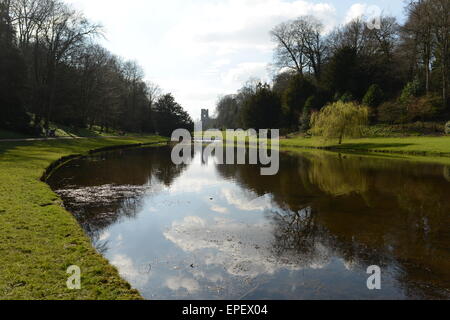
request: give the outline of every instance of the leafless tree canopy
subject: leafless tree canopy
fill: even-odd
[[[3,115],[5,122],[0,125],[18,130],[17,123],[31,123],[39,132],[41,126],[48,129],[53,122],[72,127],[89,127],[98,126],[102,131],[111,129],[136,132],[154,132],[157,115],[154,111],[154,107],[162,95],[158,86],[145,80],[145,75],[141,67],[134,61],[126,61],[112,54],[97,43],[98,39],[103,36],[102,26],[90,22],[83,14],[60,0],[2,0],[0,4],[0,36],[5,38],[8,50],[4,51],[5,55],[0,62],[11,67],[1,85],[6,94],[2,94],[6,101],[1,106],[8,106]],[[33,119],[27,120],[25,114],[31,114]],[[9,90],[7,83],[15,87]]]
[[[323,24],[312,16],[306,16],[289,22],[283,23],[274,28],[271,33],[273,39],[277,45],[275,56],[275,63],[280,69],[287,68],[294,70],[302,75],[305,70],[313,71],[316,77],[320,77],[322,65],[324,61],[325,52],[326,48],[323,35]]]

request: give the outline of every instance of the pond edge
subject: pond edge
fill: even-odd
[[[119,150],[124,150],[144,147],[151,146],[164,145],[168,142],[160,141],[155,142],[130,144],[121,145],[104,147],[90,150],[86,152],[78,154],[74,154],[62,157],[57,160],[52,162],[45,170],[40,179],[41,182],[47,183],[48,178],[58,169],[69,162],[73,160],[82,158],[87,156],[104,152]],[[119,274],[117,269],[107,260],[106,260],[109,265],[114,268],[117,272],[117,276],[123,281],[128,284],[129,288],[132,289],[132,285]],[[139,291],[135,289],[134,289],[142,300],[143,298]],[[65,210],[68,214],[72,215],[71,211]],[[92,245],[90,246],[97,252]],[[77,223],[80,228],[82,227]]]
[[[168,142],[158,141],[159,142],[142,143],[121,145],[104,147],[90,150],[84,153],[68,155],[69,156],[64,156],[53,162],[46,168],[40,179],[41,182],[46,182],[53,173],[58,169],[69,162],[73,160],[85,157],[91,155],[104,152],[119,150],[124,150],[149,146],[160,145],[164,145]]]

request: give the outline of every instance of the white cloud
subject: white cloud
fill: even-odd
[[[221,190],[222,195],[229,204],[234,206],[238,209],[242,211],[263,211],[272,208],[271,199],[269,195],[261,197],[257,197],[256,195],[247,195],[232,189],[225,188]],[[253,200],[250,200],[251,197],[253,197]]]
[[[219,59],[211,63],[209,68],[203,71],[205,75],[214,76],[215,76],[219,73],[221,68],[231,63],[231,61],[230,59],[222,58],[223,59]]]
[[[131,258],[124,254],[116,254],[110,259],[110,263],[116,267],[119,271],[120,275],[130,282],[134,284],[137,288],[141,288],[145,287],[148,282],[149,282],[151,273],[149,272],[144,272],[140,270],[139,266],[136,266],[134,262]]]
[[[268,81],[267,63],[252,62],[240,63],[234,68],[228,71],[221,76],[225,84],[231,85],[234,83],[243,83],[250,78],[255,78],[264,81]]]
[[[105,241],[109,239],[111,235],[110,232],[106,231],[100,235],[99,240],[100,241]]]
[[[187,177],[187,178],[175,181],[169,188],[170,193],[173,194],[190,192],[195,193],[199,193],[206,189],[206,188],[211,187],[218,184],[218,182],[210,179],[199,177]]]
[[[200,288],[199,284],[195,279],[182,277],[181,276],[177,276],[175,277],[171,277],[166,280],[166,286],[170,289],[176,291],[183,288],[187,290],[190,294],[197,292]]]
[[[357,4],[353,4],[347,12],[344,23],[348,23],[352,21],[365,15],[367,8],[367,4],[355,3]]]
[[[320,18],[326,18],[325,24],[332,22],[335,14],[335,8],[327,3],[315,3],[307,1],[257,0],[223,0],[225,1],[205,2],[195,7],[195,12],[188,12],[168,33],[168,37],[174,45],[185,49],[189,47],[187,54],[197,55],[206,53],[220,55],[233,53],[243,49],[270,51],[273,46],[270,40],[269,32],[276,25],[284,21],[304,15],[314,15]],[[178,38],[182,41],[172,41]]]
[[[186,252],[193,254],[199,259],[204,259],[201,264],[223,266],[227,273],[234,276],[253,278],[263,274],[272,274],[281,269],[298,270],[306,267],[318,269],[328,265],[330,254],[329,249],[319,243],[316,245],[314,258],[303,259],[286,252],[285,256],[274,256],[272,246],[274,239],[272,233],[272,226],[267,223],[260,223],[248,224],[224,218],[216,218],[212,221],[208,221],[199,217],[186,217],[182,221],[174,222],[169,230],[164,233],[165,237]],[[205,249],[215,249],[215,253],[204,256],[195,252]],[[202,276],[197,273],[197,277]]]
[[[211,207],[211,210],[217,213],[224,214],[228,213],[228,209],[224,207],[216,206],[216,205]]]

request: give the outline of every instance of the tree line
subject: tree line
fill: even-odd
[[[78,128],[91,128],[95,127],[104,132],[112,130],[124,132],[139,132],[168,134],[173,128],[193,128],[192,119],[175,100],[171,94],[162,95],[159,87],[155,84],[145,81],[143,69],[135,62],[122,59],[98,44],[97,40],[103,36],[102,26],[92,23],[80,12],[59,0],[0,0],[0,128],[37,134],[49,129],[52,123]]]
[[[250,80],[237,93],[220,98],[217,105],[215,126],[223,128],[281,128],[287,132],[309,129],[311,114],[329,105],[338,102],[353,102],[369,107],[369,119],[371,123],[401,124],[418,121],[445,121],[450,115],[448,88],[449,79],[450,5],[449,0],[414,0],[406,4],[407,20],[402,26],[395,17],[381,16],[379,27],[372,28],[360,17],[325,34],[323,22],[311,16],[305,16],[278,25],[270,33],[276,46],[273,65],[277,71],[271,84]]]

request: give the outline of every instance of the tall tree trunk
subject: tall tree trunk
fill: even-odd
[[[449,41],[448,28],[445,28],[443,49],[442,56],[442,73],[443,81],[442,85],[443,89],[443,106],[445,110],[447,110],[448,104],[448,72],[449,64],[448,66],[449,58]]]
[[[429,44],[426,44],[425,47],[425,57],[424,61],[425,67],[425,83],[426,93],[428,94],[430,90],[430,63],[431,57],[430,59],[431,50]]]
[[[56,86],[56,66],[54,61],[53,61],[51,62],[50,62],[48,67],[49,69],[47,75],[47,102],[45,116],[45,129],[49,129],[52,114],[54,107],[55,102]]]
[[[448,104],[448,79],[447,72],[445,71],[442,72],[443,80],[442,90],[443,98],[443,104],[444,110],[447,110]],[[448,66],[444,66],[443,69],[446,69],[447,67]]]
[[[342,131],[339,138],[339,145],[341,145],[343,141],[343,138],[344,134]]]

